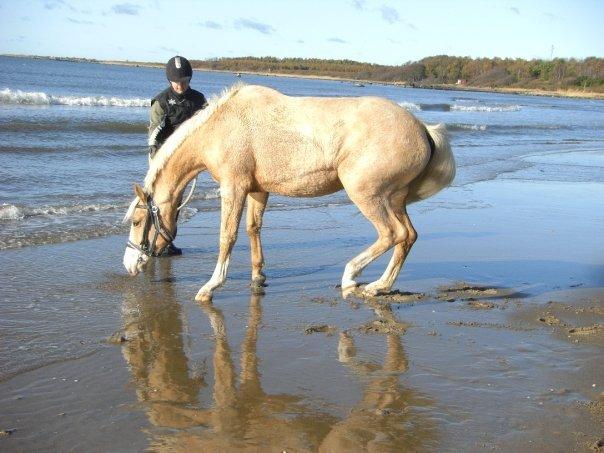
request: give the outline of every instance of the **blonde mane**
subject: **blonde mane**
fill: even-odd
[[[189,119],[180,125],[172,135],[166,140],[150,163],[150,166],[144,181],[144,188],[147,193],[152,193],[153,185],[159,173],[164,167],[169,159],[176,149],[198,128],[221,106],[239,91],[245,84],[240,82],[224,90],[219,96],[215,95],[209,100],[208,105],[205,109],[199,111]]]
[[[125,223],[131,220],[137,205],[140,201],[138,197],[135,197],[133,201],[131,202],[127,211],[121,223]]]

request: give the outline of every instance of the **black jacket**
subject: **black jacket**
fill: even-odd
[[[149,146],[160,146],[174,131],[179,125],[188,119],[199,110],[204,108],[208,105],[205,96],[201,93],[188,87],[186,92],[181,95],[174,92],[171,87],[169,87],[153,98],[151,102],[151,120],[149,130]]]

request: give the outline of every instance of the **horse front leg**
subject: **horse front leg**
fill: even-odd
[[[219,252],[216,266],[211,278],[198,292],[195,298],[198,301],[211,301],[214,289],[223,285],[226,279],[230,255],[234,244],[237,238],[237,232],[241,217],[246,195],[245,191],[240,189],[227,187],[221,187],[221,222]]]
[[[268,197],[268,192],[256,192],[247,194],[247,206],[246,227],[250,242],[251,255],[252,275],[251,285],[252,290],[263,288],[266,278],[262,270],[264,266],[264,259],[260,236],[262,224],[262,218],[265,210]]]

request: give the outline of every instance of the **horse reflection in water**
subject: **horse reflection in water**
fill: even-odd
[[[434,435],[433,423],[419,415],[406,410],[409,404],[426,404],[411,391],[399,388],[399,375],[408,369],[399,334],[387,334],[386,363],[382,366],[357,360],[353,336],[346,332],[339,335],[339,361],[363,382],[365,388],[362,399],[344,421],[305,402],[309,395],[270,394],[263,390],[260,377],[257,345],[262,313],[260,294],[251,296],[248,321],[241,349],[240,376],[236,374],[223,313],[210,303],[201,303],[201,308],[208,317],[213,331],[215,344],[213,355],[213,406],[206,408],[199,403],[199,395],[206,385],[204,378],[200,373],[190,372],[182,335],[184,325],[172,284],[161,283],[156,294],[126,294],[123,313],[128,341],[124,347],[124,356],[130,367],[139,402],[144,404],[151,424],[157,428],[152,430],[151,449],[161,451],[325,451],[395,451],[422,446]]]
[[[386,357],[383,364],[358,360],[354,338],[349,331],[340,332],[338,348],[338,359],[352,371],[364,384],[363,396],[359,402],[351,411],[347,418],[335,424],[322,442],[319,450],[325,452],[346,452],[367,451],[386,452],[415,451],[426,446],[435,440],[434,424],[420,415],[409,411],[410,406],[424,406],[431,403],[426,399],[421,397],[413,391],[401,388],[399,383],[400,375],[408,370],[408,362],[403,349],[400,333],[386,333]],[[378,319],[386,325],[399,325],[390,307],[370,303]]]
[[[179,411],[174,409],[197,403],[199,392],[205,385],[201,371],[190,373],[182,335],[185,325],[173,286],[169,281],[170,263],[165,260],[157,263],[160,271],[168,281],[157,286],[157,293],[145,292],[144,296],[133,291],[125,295],[122,311],[124,319],[126,337],[130,340],[123,347],[123,354],[130,367],[139,401],[149,404],[149,417],[152,425],[187,428],[191,424],[186,411]]]

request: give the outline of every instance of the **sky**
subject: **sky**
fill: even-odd
[[[224,0],[220,1],[190,0],[126,0],[0,0],[0,54],[37,55],[94,58],[98,59],[164,62],[177,53],[191,59],[202,59],[243,56],[261,56],[345,59],[381,64],[396,65],[434,55],[516,58],[584,58],[590,56],[604,57],[604,42],[602,28],[604,21],[604,0],[414,0],[300,0]]]

